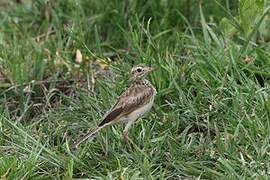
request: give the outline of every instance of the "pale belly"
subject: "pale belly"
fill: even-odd
[[[127,121],[134,121],[141,117],[148,112],[149,112],[153,105],[154,99],[154,98],[147,104],[146,104],[140,108],[134,111],[126,117]]]

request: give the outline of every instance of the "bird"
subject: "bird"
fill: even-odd
[[[143,65],[137,65],[131,69],[129,75],[129,79],[131,84],[119,97],[116,102],[106,114],[103,117],[101,122],[93,129],[79,137],[73,144],[73,149],[77,149],[82,142],[93,136],[102,129],[108,126],[118,123],[126,123],[123,132],[123,138],[125,142],[132,142],[128,135],[128,132],[134,122],[150,111],[154,103],[154,99],[157,93],[155,87],[146,79],[147,75],[156,68]]]

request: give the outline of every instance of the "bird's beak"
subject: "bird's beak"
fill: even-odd
[[[149,67],[147,71],[150,72],[154,71],[156,69],[153,67]]]

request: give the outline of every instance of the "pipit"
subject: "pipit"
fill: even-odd
[[[104,115],[100,124],[95,128],[91,130],[87,133],[81,136],[73,145],[73,149],[75,149],[84,141],[91,137],[99,131],[107,126],[122,122],[126,123],[125,127],[123,131],[123,137],[126,143],[131,141],[128,135],[128,132],[130,128],[135,121],[140,118],[150,110],[154,102],[154,98],[156,94],[156,90],[154,87],[146,78],[147,75],[155,69],[153,68],[140,65],[131,69],[130,76],[130,81],[132,82],[131,86],[124,91],[118,99],[114,106]]]

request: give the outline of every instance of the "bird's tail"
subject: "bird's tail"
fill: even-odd
[[[101,127],[99,126],[93,129],[89,132],[88,132],[82,136],[77,139],[74,143],[72,147],[72,149],[77,149],[78,147],[81,143],[94,135],[104,127],[102,125]]]

